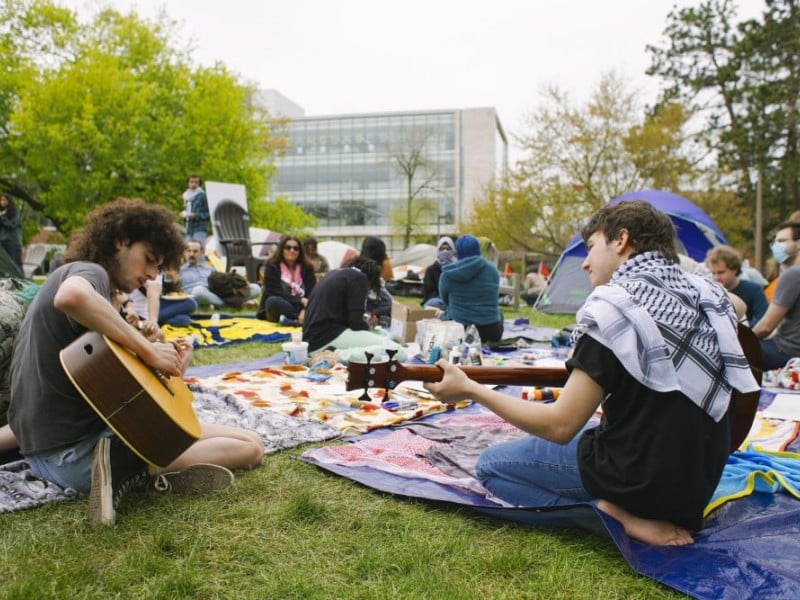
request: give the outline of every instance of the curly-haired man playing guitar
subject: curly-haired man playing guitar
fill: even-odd
[[[65,257],[66,263],[49,275],[24,318],[12,358],[9,424],[34,474],[63,487],[90,494],[90,518],[94,523],[113,524],[116,506],[123,493],[134,484],[144,484],[148,478],[159,477],[161,485],[194,493],[228,486],[234,479],[228,468],[254,468],[262,460],[263,446],[257,435],[235,428],[204,424],[200,438],[162,470],[146,464],[113,433],[76,388],[58,359],[60,351],[90,329],[134,353],[142,362],[166,375],[180,376],[185,365],[185,349],[170,343],[152,341],[125,322],[112,302],[120,292],[127,293],[155,278],[161,267],[178,264],[185,243],[171,213],[163,207],[131,199],[118,199],[95,210],[87,217],[87,226],[70,244]]]

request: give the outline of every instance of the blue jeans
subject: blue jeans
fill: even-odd
[[[194,298],[176,299],[175,300],[162,298],[160,301],[160,306],[158,318],[159,325],[168,324],[176,326],[187,326],[191,324],[191,318],[189,314],[195,311],[198,307],[198,303]]]
[[[435,308],[439,309],[443,311],[446,310],[446,305],[444,301],[439,297],[432,297],[422,304],[424,308]]]
[[[575,504],[595,500],[583,487],[577,463],[577,445],[583,429],[569,443],[561,445],[532,436],[490,446],[480,454],[476,468],[477,475],[487,489],[496,496],[516,506],[539,507]],[[595,423],[586,425],[584,429],[594,427]]]
[[[91,466],[94,448],[98,440],[103,437],[113,437],[113,432],[109,429],[105,429],[69,448],[60,450],[47,454],[25,456],[25,460],[29,463],[32,473],[38,477],[56,484],[63,488],[71,488],[82,494],[89,493],[91,485]]]
[[[780,369],[786,366],[787,363],[792,357],[781,350],[773,339],[761,339],[760,343],[762,351],[763,360],[762,361],[764,370]]]

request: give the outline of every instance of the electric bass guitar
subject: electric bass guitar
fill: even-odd
[[[192,408],[192,393],[179,377],[166,376],[147,366],[134,354],[97,332],[89,331],[78,338],[60,352],[60,361],[69,378],[86,401],[112,430],[132,451],[149,464],[159,467],[166,467],[201,436],[201,427]]]
[[[368,398],[367,389],[374,388],[393,389],[402,382],[408,380],[416,380],[426,382],[436,382],[441,380],[443,373],[442,369],[435,365],[403,364],[390,358],[390,361],[370,362],[349,362],[346,390],[365,388],[364,400]],[[529,385],[561,387],[565,384],[568,376],[567,370],[562,368],[515,367],[491,367],[458,365],[469,378],[483,384],[514,385]],[[738,449],[749,433],[758,406],[759,392],[743,393],[733,392],[734,412],[731,427],[731,452]],[[745,356],[748,360],[756,380],[760,383],[762,372],[761,366],[762,362],[760,343],[750,329],[740,324],[738,332],[739,340]]]

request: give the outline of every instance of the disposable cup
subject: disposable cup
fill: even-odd
[[[284,354],[285,363],[290,364],[305,364],[308,359],[308,342],[296,342],[287,342],[282,344],[282,350]]]

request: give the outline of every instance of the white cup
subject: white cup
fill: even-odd
[[[302,365],[306,363],[308,359],[308,342],[288,342],[281,344],[285,359],[285,363],[290,364]]]

